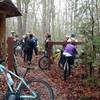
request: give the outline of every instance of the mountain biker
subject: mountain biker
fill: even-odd
[[[51,36],[51,34],[50,33],[46,33],[45,36],[45,41],[44,42],[45,52],[46,50],[45,54],[50,57],[50,63],[52,64],[53,63],[52,58],[53,50],[53,46],[48,44],[48,42],[52,41]]]
[[[38,55],[38,51],[37,44],[38,40],[36,36],[35,37],[35,33],[33,33],[33,35],[34,47],[35,55]]]
[[[50,51],[52,55],[52,46],[48,46],[48,42],[51,41],[51,34],[47,33],[46,32],[45,38],[44,45],[46,53],[48,53],[48,50],[50,54]]]
[[[33,53],[34,45],[35,45],[34,41],[33,34],[29,34],[29,37],[27,41],[28,43],[27,56],[27,60],[30,65],[31,63]]]
[[[28,61],[27,60],[28,47],[28,42],[29,34],[27,34],[23,36],[23,45],[22,49],[23,47],[24,58],[24,62]]]
[[[63,50],[59,63],[60,61],[61,67],[63,65],[64,66],[65,61],[66,63],[66,57],[69,65],[69,76],[71,73],[71,65],[75,64],[74,63],[75,57],[77,53],[77,51],[75,43],[76,42],[74,38],[69,39],[71,38],[69,38],[67,41],[69,42],[67,44],[64,48],[64,52]]]

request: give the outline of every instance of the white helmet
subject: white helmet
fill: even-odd
[[[70,38],[70,34],[69,36],[67,33],[66,38]]]
[[[55,50],[58,52],[60,52],[60,49]]]

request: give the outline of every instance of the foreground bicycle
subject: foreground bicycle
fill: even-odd
[[[40,69],[44,70],[49,69],[49,59],[47,53],[44,52],[44,54],[39,60],[38,64],[40,68]],[[55,60],[59,60],[61,53],[60,55],[61,51],[62,50],[58,49],[53,53],[51,60],[52,58],[53,63]]]
[[[54,95],[53,91],[51,87],[46,81],[39,79],[34,78],[34,77],[28,80],[25,79],[24,81],[24,79],[27,73],[31,68],[27,67],[26,70],[25,75],[24,73],[23,78],[17,75],[11,71],[7,69],[2,65],[0,63],[0,72],[3,74],[8,87],[8,89],[3,100],[54,100]],[[19,78],[19,83],[18,81],[15,88],[14,84],[15,82],[13,81],[12,76],[17,78],[18,80]]]

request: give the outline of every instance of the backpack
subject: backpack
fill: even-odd
[[[35,46],[37,46],[37,38],[35,37],[31,38],[33,39],[34,45]]]
[[[29,48],[34,48],[35,44],[35,42],[33,38],[31,40],[30,38],[28,42]]]

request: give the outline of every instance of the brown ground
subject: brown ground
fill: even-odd
[[[73,68],[72,74],[66,81],[65,83],[63,80],[62,74],[63,76],[63,74],[61,70],[56,63],[52,64],[50,69],[48,70],[41,70],[38,66],[38,59],[41,57],[39,56],[35,57],[33,57],[32,63],[31,67],[34,67],[34,70],[31,70],[30,73],[27,74],[27,78],[31,77],[35,76],[34,77],[43,79],[47,81],[52,87],[55,95],[55,100],[100,100],[100,87],[96,87],[96,86],[90,88],[85,84],[83,79],[82,78],[82,77],[85,72],[83,67],[81,66],[74,69]],[[19,70],[23,72],[23,68],[24,64],[22,60],[22,58],[18,57],[18,62],[20,66]],[[2,94],[2,91],[5,91],[5,83],[0,82],[1,86],[0,84],[0,90]],[[83,96],[87,96],[90,98],[88,99],[79,99]],[[2,100],[1,98],[0,100]]]

